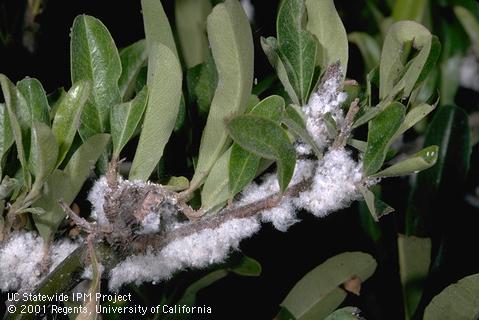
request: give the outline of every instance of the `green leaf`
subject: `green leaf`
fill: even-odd
[[[202,205],[201,208],[206,212],[215,212],[225,204],[229,198],[230,193],[228,188],[229,184],[229,165],[232,148],[231,146],[216,162],[205,181],[201,193],[201,201]]]
[[[113,107],[110,112],[111,133],[113,145],[113,153],[117,158],[123,148],[133,135],[141,119],[147,104],[148,94],[148,90],[146,85],[143,90],[139,92],[133,100]]]
[[[381,227],[379,223],[377,223],[378,219],[377,216],[382,214],[372,211],[382,211],[377,209],[377,207],[373,205],[371,210],[370,210],[366,201],[360,201],[358,211],[362,230],[373,240],[375,244],[379,245],[381,240],[383,236],[383,232]],[[377,184],[373,186],[368,191],[373,192],[373,197],[380,198],[381,194],[381,185]],[[373,201],[368,200],[370,203],[374,203],[375,198]],[[363,199],[364,195],[367,191],[365,193],[363,189]],[[370,196],[367,193],[366,196]]]
[[[287,73],[285,65],[279,56],[279,51],[277,41],[274,37],[270,37],[266,38],[261,37],[261,45],[264,52],[273,68],[276,70],[277,75],[283,86],[293,103],[299,105],[300,103],[299,99],[291,83]]]
[[[384,41],[380,62],[380,92],[379,96],[381,100],[385,99],[392,100],[400,93],[403,98],[408,97],[416,85],[424,79],[435,65],[440,53],[440,44],[436,37],[433,37],[425,27],[413,21],[401,21],[392,25],[389,30]],[[418,52],[412,59],[408,60],[412,50],[417,50]]]
[[[467,114],[461,108],[453,106],[442,106],[436,112],[427,130],[425,137],[424,145],[436,145],[440,148],[437,157],[436,165],[429,169],[419,173],[411,195],[407,212],[406,235],[428,235],[429,225],[429,219],[436,219],[436,212],[431,212],[430,203],[435,196],[447,185],[451,183],[463,183],[469,168],[471,152],[471,140]]]
[[[81,115],[85,104],[90,94],[91,87],[89,82],[85,81],[79,81],[72,86],[68,92],[62,95],[57,105],[55,115],[53,120],[52,129],[54,135],[59,145],[59,152],[57,161],[57,165],[61,164],[72,144],[73,140],[80,125]]]
[[[294,89],[301,105],[307,103],[313,79],[316,61],[317,51],[317,44],[312,34],[305,30],[306,8],[303,0],[284,0],[279,10],[277,19],[278,49],[279,56],[284,65],[289,81]]]
[[[449,286],[438,295],[434,297],[429,305],[425,308],[424,320],[434,320],[438,319],[445,320],[468,319],[472,320],[477,319],[479,312],[479,274],[475,274],[466,277]]]
[[[244,149],[240,146],[237,143],[232,146],[231,154],[229,160],[229,171],[228,169],[229,177],[229,198],[231,199],[253,180],[256,174],[261,158],[255,154],[248,151]]]
[[[311,146],[316,155],[318,159],[322,158],[323,154],[322,150],[318,147],[316,143],[307,130],[303,117],[299,113],[301,110],[291,106],[287,106],[282,122],[299,138],[304,142]]]
[[[367,206],[375,222],[379,221],[379,218],[392,212],[394,212],[394,209],[382,201],[370,190],[365,187],[359,187],[359,191],[360,191]]]
[[[295,165],[296,157],[295,151],[285,131],[276,123],[269,119],[253,115],[244,115],[233,118],[227,125],[228,130],[231,136],[239,145],[247,150],[265,158],[275,160],[278,166],[278,181],[282,192],[286,189],[293,174]]]
[[[120,92],[117,84],[121,74],[121,64],[118,52],[114,42],[109,32],[102,22],[93,17],[85,15],[80,15],[75,18],[71,33],[70,51],[71,57],[71,72],[72,84],[82,80],[91,82],[91,90],[89,98],[86,103],[82,114],[80,132],[81,137],[84,141],[94,134],[106,132],[109,127],[109,118],[110,108],[121,101]]]
[[[399,268],[403,292],[406,316],[406,319],[411,319],[420,301],[424,287],[424,283],[428,276],[431,262],[431,255],[432,243],[430,238],[409,237],[399,234],[397,242],[398,240]]]
[[[357,276],[364,283],[375,271],[377,264],[373,257],[368,254],[360,252],[345,252],[329,259],[308,273],[299,281],[296,284],[281,304],[281,306],[289,311],[297,320],[316,319],[323,319],[339,306],[346,296],[346,292],[338,286]]]
[[[252,35],[249,22],[239,2],[232,0],[228,0],[216,6],[208,17],[207,26],[209,41],[218,72],[218,83],[211,106],[206,125],[203,132],[196,169],[190,185],[190,190],[194,190],[200,186],[229,143],[224,121],[234,114],[240,114],[245,110],[251,93],[253,78],[253,57],[254,53]]]
[[[98,134],[90,138],[78,148],[70,159],[64,170],[55,169],[45,182],[45,187],[42,189],[41,198],[32,204],[33,207],[39,207],[44,209],[46,213],[42,215],[34,215],[33,219],[40,234],[45,240],[49,239],[54,234],[61,222],[65,218],[65,214],[58,204],[59,199],[70,205],[80,190],[100,156],[105,150],[110,138],[109,134]]]
[[[325,318],[325,320],[360,320],[364,318],[360,317],[360,312],[361,312],[358,308],[354,307],[345,307],[335,311]]]
[[[240,260],[240,261],[230,268],[230,271],[238,275],[243,276],[260,276],[262,271],[262,268],[260,263],[254,259],[244,255],[243,254]]]
[[[318,64],[324,72],[327,67],[340,61],[341,69],[344,78],[346,74],[348,63],[348,41],[346,32],[343,24],[334,5],[334,0],[305,0],[308,15],[307,29],[315,36],[319,43],[317,57]]]
[[[425,103],[419,105],[412,108],[406,115],[403,122],[400,127],[396,134],[396,138],[402,134],[414,126],[427,116],[430,112],[434,110],[437,104],[430,105]]]
[[[0,180],[3,176],[3,159],[6,155],[10,148],[14,144],[14,139],[12,130],[9,119],[8,112],[6,109],[5,104],[0,104]]]
[[[181,191],[188,189],[189,185],[189,181],[186,177],[182,176],[176,177],[178,176],[172,176],[164,187],[169,190],[174,191],[176,192]]]
[[[361,140],[353,139],[349,139],[348,142],[349,145],[364,153],[365,151],[366,153],[367,146],[367,142],[365,142]]]
[[[395,21],[406,20],[413,20],[418,22],[422,22],[426,14],[426,11],[429,10],[429,0],[396,0],[393,8],[392,15]]]
[[[365,64],[366,70],[364,71],[369,72],[374,68],[379,65],[380,57],[380,48],[378,43],[376,39],[375,39],[370,35],[364,32],[353,32],[348,35],[348,40],[356,45],[361,53]]]
[[[458,19],[461,23],[469,37],[472,45],[476,54],[479,55],[479,22],[472,12],[461,6],[454,6],[454,11]]]
[[[118,83],[121,97],[121,101],[126,101],[131,98],[134,92],[136,84],[137,79],[141,69],[143,68],[146,63],[148,56],[148,52],[146,48],[146,41],[142,39],[119,51],[119,55],[121,63],[122,68],[122,72],[119,79]]]
[[[0,74],[0,83],[5,101],[5,105],[7,110],[9,121],[17,149],[18,158],[20,161],[24,184],[29,188],[31,184],[31,177],[28,169],[28,165],[24,147],[24,141],[29,138],[31,122],[30,114],[27,108],[26,102],[24,97],[5,75]]]
[[[387,152],[394,137],[404,120],[405,114],[405,108],[402,104],[395,102],[390,104],[377,116],[369,122],[368,141],[367,149],[364,156],[363,165],[363,171],[365,176],[369,176],[377,172],[381,168],[386,157]]]
[[[31,125],[36,121],[38,121],[48,125],[50,124],[49,111],[50,109],[46,95],[46,94],[40,82],[36,79],[27,77],[17,83],[17,87],[19,91],[25,99],[30,113]]]
[[[412,173],[416,173],[434,166],[437,160],[439,152],[439,148],[436,146],[430,146],[407,158],[375,174],[371,175],[371,177],[391,177],[395,176],[408,175]]]
[[[212,9],[211,2],[208,0],[177,0],[175,3],[175,20],[178,37],[181,47],[184,60],[187,68],[193,67],[205,61],[206,57],[209,53],[208,43],[206,35],[206,20]]]
[[[149,55],[156,50],[158,45],[161,44],[165,45],[179,61],[179,58],[170,24],[163,8],[161,1],[155,0],[142,0],[141,4],[147,48]]]
[[[59,147],[55,137],[49,126],[41,122],[34,122],[32,129],[32,134],[30,154],[28,162],[32,173],[35,177],[35,181],[32,187],[32,194],[39,193],[44,181],[56,167]]]
[[[229,184],[230,200],[247,185],[253,180],[255,176],[260,163],[260,157],[255,154],[248,151],[236,144],[233,144],[229,164]],[[282,119],[285,105],[283,98],[274,95],[266,98],[254,106],[250,113],[250,114],[264,117],[272,120],[278,122]]]
[[[201,117],[206,119],[209,111],[212,100],[214,96],[218,81],[218,76],[215,64],[212,55],[208,53],[205,62],[199,66],[190,70],[189,85],[190,91],[192,94],[192,99],[197,100],[199,113]],[[194,75],[195,71],[197,75]]]
[[[148,68],[148,100],[145,113],[145,118],[140,136],[139,143],[135,155],[129,177],[132,180],[138,179],[147,180],[161,158],[163,154],[164,148],[170,137],[175,125],[179,109],[182,91],[182,74],[181,67],[178,60],[170,49],[162,44],[158,44],[156,49],[152,47],[149,55]]]

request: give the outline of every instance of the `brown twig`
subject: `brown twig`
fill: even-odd
[[[256,202],[239,207],[233,208],[227,208],[215,215],[207,216],[191,222],[164,234],[146,235],[142,235],[136,238],[132,243],[132,252],[143,252],[152,247],[157,252],[173,241],[183,238],[206,229],[214,229],[219,227],[226,222],[235,219],[239,219],[253,217],[265,210],[272,208],[279,204],[283,197],[293,197],[297,195],[311,184],[312,180],[308,179],[297,184],[290,186],[283,195],[277,193],[269,196]]]
[[[339,135],[338,135],[333,143],[332,148],[334,149],[338,149],[343,148],[346,144],[349,137],[351,133],[352,127],[353,122],[356,115],[359,110],[359,100],[357,97],[351,104],[340,131]]]

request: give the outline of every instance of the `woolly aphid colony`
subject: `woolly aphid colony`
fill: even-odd
[[[332,147],[333,141],[329,136],[324,118],[327,112],[333,117],[339,128],[343,127],[345,118],[341,105],[346,99],[346,94],[342,90],[343,82],[341,72],[337,66],[328,70],[317,92],[312,95],[308,104],[302,108],[306,116],[307,130],[320,149],[326,150],[324,156],[318,160],[312,156],[312,149],[302,142],[296,142],[298,157],[290,188],[304,184],[293,193],[286,192],[273,206],[246,216],[227,218],[230,212],[278,194],[279,186],[275,174],[266,174],[257,182],[251,183],[237,198],[230,207],[215,215],[222,219],[220,224],[203,227],[182,236],[172,236],[168,242],[161,246],[150,246],[141,252],[126,255],[125,259],[108,272],[109,290],[116,291],[125,283],[157,282],[170,278],[175,272],[189,268],[200,268],[223,261],[231,250],[237,249],[241,240],[251,236],[260,229],[261,222],[271,222],[279,231],[286,231],[290,226],[299,221],[295,213],[300,209],[304,209],[319,217],[323,217],[332,212],[348,206],[353,201],[360,198],[358,187],[363,181],[361,161],[355,161],[344,147]],[[0,250],[0,289],[4,291],[11,290],[30,290],[41,281],[43,276],[31,271],[37,269],[42,259],[43,240],[32,232],[15,232]],[[135,235],[164,234],[174,235],[195,222],[183,221],[175,197],[170,197],[159,206],[153,207],[143,213],[140,224],[134,228]],[[99,227],[108,225],[105,202],[106,196],[111,191],[106,178],[102,176],[90,191],[89,200],[92,204],[92,216]],[[54,243],[51,252],[53,253],[51,270],[73,250],[80,243],[62,239]],[[117,192],[153,188],[161,188],[161,186],[148,183],[118,179],[117,184]],[[123,197],[119,197],[119,201],[127,201]]]

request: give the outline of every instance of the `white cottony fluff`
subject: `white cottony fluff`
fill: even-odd
[[[84,269],[84,271],[81,276],[82,279],[86,279],[91,280],[93,279],[93,272],[92,267],[93,266],[89,265]],[[105,269],[105,267],[100,263],[98,263],[99,274],[102,275]]]
[[[326,125],[324,121],[324,116],[329,112],[339,127],[343,124],[344,118],[343,110],[341,109],[341,105],[345,100],[346,102],[347,94],[341,91],[342,85],[342,79],[339,73],[325,80],[321,85],[318,91],[312,94],[307,104],[302,108],[306,116],[307,116],[306,125],[308,131],[315,141],[319,148],[324,148],[329,141],[328,133]]]
[[[88,195],[88,201],[92,204],[91,217],[97,221],[99,225],[107,225],[108,221],[105,215],[103,207],[105,200],[105,194],[111,191],[108,186],[106,177],[102,176],[101,178],[96,181]]]
[[[44,243],[42,238],[36,234],[31,232],[16,232],[11,235],[9,239],[0,249],[0,291],[21,290],[26,290],[31,289],[43,279],[40,273],[40,266],[42,261],[44,249]],[[53,244],[51,250],[51,271],[80,244],[64,239]]]
[[[286,197],[275,207],[261,212],[261,220],[264,222],[271,222],[275,228],[281,231],[287,231],[288,228],[299,221],[296,216],[295,208],[290,197]],[[260,184],[252,183],[242,192],[242,196],[236,205],[240,206],[255,202],[277,193],[280,190],[278,182],[275,174],[267,174],[262,180]],[[299,183],[311,177],[314,171],[315,162],[311,160],[297,160],[294,173],[290,183],[292,185]]]
[[[116,291],[124,284],[134,282],[138,284],[145,282],[156,282],[170,278],[174,272],[188,268],[202,268],[214,263],[218,263],[224,261],[231,249],[237,249],[240,241],[245,238],[249,237],[258,231],[260,227],[259,221],[255,218],[246,218],[242,219],[234,219],[226,222],[216,229],[205,229],[199,232],[183,238],[174,241],[170,243],[163,249],[156,253],[151,252],[144,255],[135,255],[127,258],[110,271],[109,290]]]
[[[269,210],[266,210],[261,213],[261,222],[271,222],[276,229],[283,232],[287,231],[288,228],[294,224],[300,221],[296,216],[295,208],[292,203],[291,198],[287,197],[288,198],[283,199],[281,203],[277,206]]]
[[[362,178],[362,164],[354,161],[350,156],[347,151],[343,149],[328,151],[318,165],[311,188],[300,193],[299,197],[292,200],[297,207],[308,210],[316,216],[323,217],[329,213],[343,208],[349,205],[351,202],[360,198],[357,186],[360,182]]]
[[[159,213],[154,212],[150,212],[141,222],[141,228],[138,232],[138,234],[148,234],[157,233],[160,229],[160,217]]]

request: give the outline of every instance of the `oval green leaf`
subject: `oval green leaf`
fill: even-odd
[[[405,115],[405,108],[402,104],[395,102],[390,104],[377,116],[369,122],[369,127],[367,144],[367,148],[364,156],[363,165],[363,171],[365,176],[369,176],[377,172],[381,168],[386,157],[387,152],[394,137],[403,122]]]
[[[423,103],[419,105],[412,108],[406,115],[404,119],[404,121],[396,134],[396,136],[398,136],[402,134],[411,128],[418,123],[423,119],[431,112],[435,109],[436,105],[437,104],[430,105],[426,103]]]
[[[408,175],[412,173],[416,173],[434,166],[438,158],[439,152],[439,148],[436,146],[430,146],[415,154],[402,161],[391,166],[375,174],[371,175],[371,177],[391,177],[404,175]]]
[[[147,48],[148,52],[151,54],[152,50],[156,50],[157,44],[164,44],[175,56],[179,60],[178,54],[170,24],[163,8],[161,1],[155,0],[142,0],[141,4]]]
[[[279,56],[277,40],[273,37],[265,38],[261,37],[261,44],[262,48],[270,63],[275,70],[279,79],[283,86],[293,103],[299,105],[300,103],[299,99],[290,81],[284,64]]]
[[[109,126],[109,116],[110,108],[120,102],[120,92],[117,84],[121,74],[121,64],[118,52],[114,42],[108,30],[101,21],[93,17],[85,15],[80,15],[75,18],[71,33],[70,51],[71,59],[71,77],[72,84],[82,80],[91,82],[91,90],[89,98],[86,103],[82,115],[81,122],[80,135],[84,141],[89,137],[95,134],[105,132]]]
[[[31,177],[28,168],[27,158],[25,152],[24,140],[25,141],[29,142],[30,136],[31,120],[25,98],[13,84],[5,75],[0,74],[0,85],[2,89],[9,120],[16,146],[18,157],[20,161],[22,169],[23,181],[27,187],[31,187]]]
[[[278,181],[282,192],[286,189],[293,174],[295,165],[296,157],[295,151],[290,141],[286,132],[275,122],[266,118],[253,115],[245,115],[236,117],[229,122],[227,126],[229,132],[234,141],[247,150],[260,156],[269,159],[276,160],[278,167]]]
[[[339,61],[341,66],[342,73],[344,78],[346,74],[348,63],[348,41],[346,31],[335,7],[333,0],[305,0],[308,18],[306,28],[315,36],[319,43],[317,60],[320,67],[324,71],[331,65]]]
[[[33,219],[38,230],[43,239],[48,240],[54,234],[61,222],[65,218],[65,214],[59,205],[57,201],[62,200],[69,205],[73,202],[98,159],[105,150],[111,136],[107,134],[99,134],[91,137],[77,149],[69,161],[64,170],[55,169],[45,182],[45,186],[42,190],[41,197],[31,206],[43,208],[46,213],[41,215],[34,215]]]
[[[57,165],[61,164],[70,148],[80,124],[81,115],[85,104],[90,94],[91,86],[88,81],[79,81],[72,86],[68,92],[61,96],[60,100],[58,101],[52,127],[52,131],[59,145],[59,151]]]
[[[176,27],[183,57],[187,68],[191,68],[205,61],[206,57],[209,53],[208,41],[206,35],[206,20],[212,9],[211,2],[208,0],[177,0],[175,3],[175,19]]]
[[[394,212],[394,208],[391,207],[380,199],[374,192],[365,187],[360,186],[359,190],[362,195],[368,209],[374,221],[378,222],[381,217],[390,213]]]
[[[297,320],[316,319],[323,319],[337,308],[347,295],[339,286],[354,277],[358,277],[363,282],[372,276],[376,268],[377,264],[373,257],[368,254],[360,252],[345,252],[329,259],[308,273],[299,281],[296,284],[281,304],[281,306],[289,311]]]
[[[317,159],[321,159],[323,155],[322,151],[314,140],[309,132],[307,131],[305,123],[303,118],[300,114],[301,110],[294,107],[290,105],[286,109],[282,121],[295,136],[310,146],[311,146],[316,155]]]
[[[438,295],[434,297],[429,305],[425,308],[424,320],[434,320],[438,319],[445,320],[454,320],[458,319],[471,320],[477,319],[479,312],[479,274],[473,274],[475,275],[468,276],[449,286]]]
[[[307,103],[313,79],[316,62],[317,50],[317,44],[313,36],[309,31],[305,30],[304,22],[306,19],[306,9],[304,0],[284,0],[279,10],[276,23],[278,40],[278,53],[287,73],[289,81],[294,89],[301,105]]]
[[[406,317],[411,320],[420,300],[422,295],[425,282],[428,276],[431,262],[431,255],[432,243],[430,238],[423,238],[411,236],[410,237],[399,234],[397,242],[398,244],[398,249],[400,276],[402,285]]]
[[[133,135],[142,117],[147,104],[148,94],[148,90],[146,85],[136,96],[133,100],[113,107],[110,112],[111,133],[113,145],[113,155],[118,157],[123,148]]]
[[[35,181],[32,188],[32,193],[34,194],[40,191],[40,189],[48,175],[56,168],[59,147],[55,137],[49,126],[41,122],[36,122],[33,123],[32,131],[30,155],[28,160],[30,169],[32,173],[35,177]]]
[[[133,180],[138,179],[147,180],[161,158],[163,154],[164,148],[170,137],[175,125],[179,109],[182,91],[182,74],[181,67],[177,58],[171,50],[166,46],[160,43],[149,52],[148,71],[148,99],[143,126],[140,136],[139,142],[132,165],[129,178]]]
[[[134,92],[136,86],[137,78],[141,70],[147,62],[148,54],[146,46],[146,41],[142,39],[121,50],[119,54],[122,68],[122,72],[118,82],[121,97],[123,102],[131,98]]]
[[[219,210],[219,208],[223,207],[229,198],[229,163],[232,150],[231,146],[217,161],[210,172],[204,183],[201,193],[202,210],[206,212],[215,212]]]
[[[197,189],[204,181],[209,172],[224,150],[228,143],[228,137],[224,121],[234,114],[241,114],[245,109],[249,100],[253,81],[253,61],[254,55],[252,34],[249,22],[239,2],[232,0],[227,0],[214,8],[207,21],[207,30],[211,48],[218,72],[218,84],[211,105],[206,125],[202,136],[197,166],[189,190]]]
[[[379,96],[381,100],[386,99],[393,100],[400,92],[403,97],[408,97],[416,85],[426,77],[435,64],[440,54],[440,45],[436,37],[433,37],[429,31],[424,26],[412,21],[401,21],[392,25],[389,30],[384,41],[380,62],[380,91]],[[408,60],[408,57],[412,49],[419,51],[412,59]]]
[[[49,111],[50,109],[45,91],[42,86],[40,82],[36,79],[27,77],[17,83],[17,87],[19,91],[25,99],[30,113],[30,118],[32,122],[38,121],[48,125],[50,124]]]

